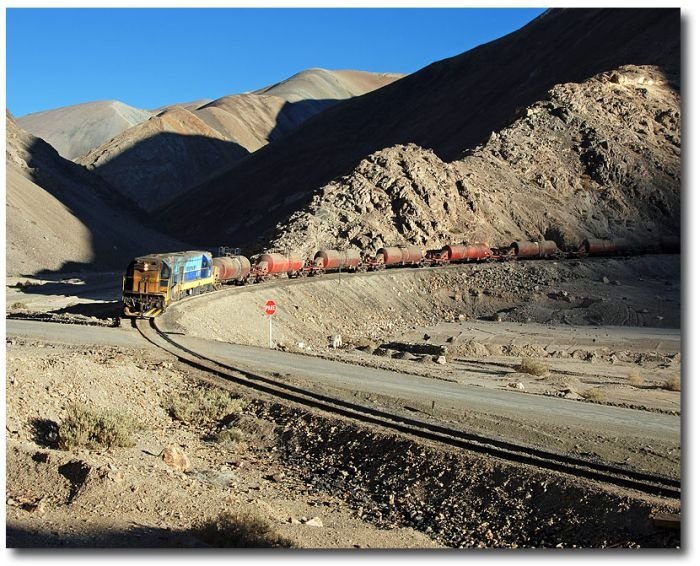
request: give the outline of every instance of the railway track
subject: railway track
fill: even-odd
[[[402,433],[507,461],[525,464],[558,472],[635,490],[652,495],[675,499],[679,499],[681,492],[680,480],[641,472],[612,465],[574,457],[475,434],[406,416],[346,401],[299,388],[275,379],[230,366],[202,355],[179,343],[157,326],[156,320],[133,319],[132,324],[147,341],[177,357],[180,361],[194,368],[208,372],[220,379],[257,390],[282,399],[350,418],[362,423],[376,425]]]

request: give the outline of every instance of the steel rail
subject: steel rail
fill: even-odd
[[[283,399],[350,418],[363,423],[377,425],[409,435],[509,461],[530,465],[578,477],[636,490],[647,494],[676,499],[680,498],[681,490],[680,480],[633,470],[558,453],[476,434],[350,402],[300,388],[269,377],[231,366],[207,357],[175,341],[165,332],[158,327],[155,319],[141,320],[133,319],[132,324],[147,341],[177,357],[180,361],[190,366],[213,374],[222,379]]]

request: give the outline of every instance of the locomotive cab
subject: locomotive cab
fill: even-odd
[[[123,295],[124,311],[127,316],[148,316],[156,311],[164,310],[168,293],[171,276],[171,270],[167,263],[160,259],[144,257],[136,259],[130,263],[123,281]]]

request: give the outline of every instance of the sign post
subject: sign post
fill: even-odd
[[[274,300],[268,300],[265,304],[265,314],[267,315],[269,324],[269,348],[272,349],[272,317],[276,312],[277,307]]]

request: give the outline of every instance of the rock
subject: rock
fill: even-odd
[[[502,322],[502,317],[501,313],[494,313],[491,318],[492,320],[493,321],[498,322]]]
[[[466,315],[462,314],[460,314],[457,316],[457,320],[461,322],[466,320]]]
[[[308,520],[304,523],[306,526],[319,527],[323,527],[323,523],[319,517],[313,517],[312,519]]]
[[[302,522],[292,517],[290,517],[287,522],[290,524],[296,525],[300,525],[301,523]]]
[[[426,333],[425,335],[424,333],[423,340],[430,340],[431,336],[430,335]]]
[[[510,382],[512,383],[508,383],[508,387],[510,387],[519,390],[524,390],[525,388],[522,382]]]
[[[335,349],[340,348],[343,344],[342,339],[340,335],[334,335],[330,337],[331,343],[331,347]]]
[[[608,284],[610,281],[605,275],[602,279],[602,281],[604,284]]]
[[[116,483],[121,483],[124,481],[124,477],[122,473],[118,471],[110,471],[106,474],[108,478]]]
[[[583,398],[582,396],[572,389],[568,388],[570,389],[564,389],[559,392],[559,396],[562,397],[566,399],[579,400]]]
[[[443,355],[439,355],[441,356],[436,356],[434,359],[435,363],[441,364],[443,365],[447,363],[446,357]]]
[[[176,446],[168,446],[163,449],[162,454],[163,461],[169,466],[178,471],[184,472],[190,469],[191,465],[188,457],[180,447]]]

